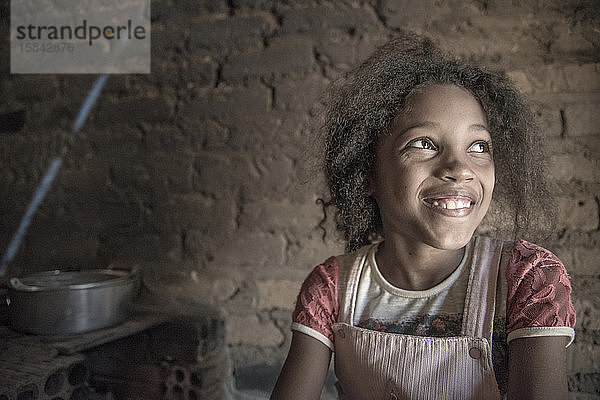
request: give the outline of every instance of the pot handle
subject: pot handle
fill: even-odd
[[[13,289],[17,290],[24,291],[31,291],[33,287],[24,284],[16,277],[10,278],[9,285]]]
[[[19,278],[15,277],[9,279],[9,287],[15,290],[19,291],[23,291],[32,292],[41,290],[43,289],[38,286],[32,285],[28,285],[22,282]],[[52,274],[56,275],[60,274],[61,270],[54,270]]]

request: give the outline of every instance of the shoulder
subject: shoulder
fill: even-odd
[[[542,247],[524,240],[519,240],[514,242],[510,254],[506,271],[506,277],[508,285],[509,295],[523,288],[528,283],[528,287],[533,290],[539,289],[541,285],[547,286],[557,284],[561,284],[570,295],[571,287],[566,268],[560,259],[552,252]]]
[[[357,252],[331,257],[315,267],[304,280],[296,301],[296,305],[292,317],[292,330],[299,331],[319,340],[333,350],[333,335],[332,326],[339,318],[339,308],[338,283],[346,278],[347,272],[361,250]]]
[[[336,257],[330,257],[322,263],[313,268],[304,281],[300,290],[297,301],[296,313],[301,303],[305,307],[317,304],[322,307],[325,306],[332,310],[337,308],[337,296],[338,268],[338,261]]]
[[[542,247],[524,240],[517,240],[513,245],[506,270],[507,296],[506,310],[507,324],[507,332],[511,338],[515,338],[516,331],[526,329],[520,333],[535,332],[537,336],[542,336],[541,332],[547,332],[548,336],[565,334],[565,329],[538,329],[562,327],[567,328],[568,337],[572,335],[572,329],[575,323],[575,312],[571,299],[571,285],[567,271],[561,260],[552,252]]]
[[[571,288],[569,279],[566,268],[560,259],[552,252],[542,247],[524,240],[517,240],[513,245],[506,271],[506,275],[509,293],[516,291],[526,283],[551,284],[561,284],[570,294]]]
[[[338,264],[336,257],[330,257],[322,263],[316,266],[310,273],[304,281],[297,297],[296,304],[292,317],[292,330],[299,331],[313,337],[333,350],[333,333],[331,326],[337,319],[339,309],[337,296]]]
[[[564,268],[563,264],[557,256],[549,250],[525,240],[518,240],[514,242],[511,254],[511,263],[512,265],[524,267],[542,264],[549,265],[559,266]]]
[[[370,249],[374,245],[367,245],[353,252],[330,257],[320,264],[315,267],[306,278],[302,286],[301,293],[315,287],[327,287],[332,295],[337,297],[338,282],[344,281],[357,258],[361,256]]]
[[[303,289],[316,285],[321,286],[325,285],[327,286],[336,287],[338,278],[339,265],[337,257],[333,256],[327,259],[322,263],[313,268],[313,269],[306,278],[303,284]]]
[[[320,264],[313,268],[305,280],[302,286],[301,293],[311,292],[313,295],[317,292],[331,298],[331,300],[337,299],[338,289],[338,282],[344,282],[357,257],[359,257],[374,245],[368,245],[356,251],[335,256],[330,257]],[[323,291],[326,290],[327,294]]]

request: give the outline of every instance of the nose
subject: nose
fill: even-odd
[[[440,158],[440,162],[435,175],[446,182],[456,182],[460,183],[473,181],[474,177],[474,172],[465,158],[455,154],[447,154]]]

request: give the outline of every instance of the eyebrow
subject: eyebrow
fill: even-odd
[[[473,129],[481,131],[487,131],[489,134],[489,128],[484,125],[480,124],[473,124],[468,127],[471,129]]]
[[[399,137],[408,131],[412,129],[419,128],[435,128],[439,127],[439,124],[431,121],[423,121],[410,126],[404,129],[396,135]],[[478,131],[485,131],[490,133],[489,128],[482,124],[473,124],[469,126],[469,130],[470,129]]]

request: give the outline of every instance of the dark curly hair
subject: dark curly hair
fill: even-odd
[[[513,237],[539,232],[538,227],[548,227],[553,220],[547,213],[552,210],[550,197],[545,182],[545,165],[538,138],[538,129],[533,111],[506,77],[469,64],[445,54],[428,38],[408,33],[393,39],[378,49],[363,63],[332,84],[325,96],[324,122],[322,128],[324,141],[323,168],[331,196],[324,206],[334,206],[336,227],[344,236],[347,251],[352,251],[382,236],[381,218],[376,202],[365,192],[374,171],[376,148],[379,137],[387,132],[391,123],[403,107],[409,94],[416,88],[432,84],[453,84],[466,89],[479,101],[488,119],[493,143],[496,180],[493,203],[486,219],[493,219],[492,234],[509,231]],[[508,211],[512,218],[494,218]]]

